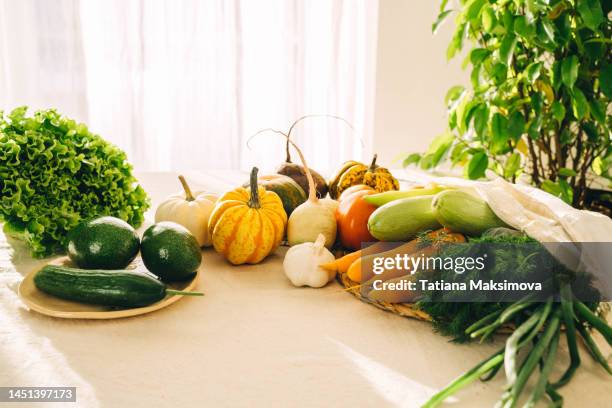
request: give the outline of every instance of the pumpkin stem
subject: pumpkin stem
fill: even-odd
[[[258,135],[262,133],[269,132],[273,132],[281,135],[286,138],[288,144],[292,145],[297,151],[301,161],[304,168],[304,171],[307,177],[309,189],[309,195],[308,200],[314,202],[318,202],[317,194],[316,189],[316,185],[303,155],[301,151],[297,145],[292,141],[290,139],[289,135],[282,132],[278,130],[271,128],[267,128],[259,131],[250,137],[247,141],[247,147],[251,139]],[[298,121],[303,119],[307,117],[299,118]],[[293,124],[297,123],[297,121]]]
[[[251,208],[260,208],[260,203],[258,189],[258,183],[257,185],[258,178],[257,176],[258,172],[258,168],[253,166],[250,176],[250,199],[247,205]]]
[[[185,192],[186,200],[187,201],[194,201],[195,199],[192,192],[183,175],[179,175],[178,177],[180,181]]]
[[[374,154],[373,159],[370,165],[369,170],[372,171],[376,169],[377,167],[376,162],[377,158],[377,154]]]

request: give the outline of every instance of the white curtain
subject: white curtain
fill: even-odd
[[[327,174],[342,160],[369,155],[372,130],[378,2],[369,0],[5,0],[0,0],[0,108],[6,111],[20,105],[27,105],[34,109],[50,107],[89,125],[90,129],[124,149],[139,171],[246,169],[255,164],[269,171],[284,159],[283,142],[279,135],[267,134],[254,138],[249,148],[245,142],[257,130],[270,127],[286,131],[294,119],[307,114],[329,114],[341,116],[354,125],[354,132],[340,122],[329,119],[309,119],[295,129],[295,141],[302,147],[310,165]]]

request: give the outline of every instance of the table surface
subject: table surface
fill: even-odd
[[[66,320],[47,317],[28,310],[17,295],[18,285],[25,274],[41,266],[45,261],[31,259],[25,246],[0,234],[0,386],[77,386],[78,406],[90,407],[213,406],[393,406],[416,407],[435,391],[497,349],[504,339],[500,337],[491,344],[457,345],[434,333],[428,323],[399,317],[358,301],[334,282],[322,289],[294,288],[282,272],[282,256],[287,248],[281,248],[259,265],[232,267],[212,250],[204,250],[204,271],[198,286],[207,295],[202,298],[186,298],[165,309],[143,316],[107,321]],[[583,363],[572,382],[562,390],[567,407],[585,406],[600,407],[611,405],[609,376],[586,355],[583,348]],[[503,391],[503,374],[488,383],[476,383],[460,393],[452,406],[469,407],[491,407]],[[246,176],[237,173],[209,172],[205,174],[186,174],[193,187],[220,192],[239,184]],[[175,173],[147,173],[139,175],[142,185],[152,198],[153,208],[167,195],[178,189]],[[567,363],[566,353],[561,353],[559,366]],[[153,213],[149,210],[146,221],[151,222]]]

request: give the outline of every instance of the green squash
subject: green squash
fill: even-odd
[[[258,177],[258,184],[265,188],[268,191],[273,191],[280,197],[284,209],[288,216],[292,213],[295,208],[306,201],[307,197],[306,194],[299,184],[290,177],[278,174],[272,174]],[[244,183],[243,187],[248,187],[248,183]]]

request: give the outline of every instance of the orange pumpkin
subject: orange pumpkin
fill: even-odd
[[[368,220],[370,215],[378,208],[364,201],[362,197],[377,193],[377,191],[371,187],[364,185],[356,185],[345,190],[340,197],[338,208],[336,212],[339,238],[343,246],[350,249],[356,250],[361,248],[362,243],[376,241],[368,230]]]
[[[241,187],[226,193],[220,197],[210,217],[209,224],[209,230],[212,237],[212,243],[216,251],[222,254],[230,263],[237,265],[246,263],[255,264],[260,262],[279,246],[284,234],[287,221],[287,217],[280,198],[277,194],[257,185],[257,168],[253,168],[250,179],[250,188]]]

